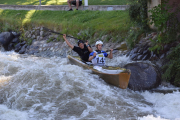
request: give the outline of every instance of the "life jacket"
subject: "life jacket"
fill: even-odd
[[[101,51],[96,52],[98,51],[94,51],[96,54],[96,56],[91,60],[94,65],[100,66],[104,66],[105,64],[105,57],[103,52]]]

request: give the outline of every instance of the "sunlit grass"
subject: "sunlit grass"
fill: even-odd
[[[29,28],[33,26],[42,26],[64,33],[70,34],[76,36],[81,31],[86,31],[91,32],[92,35],[96,33],[96,34],[100,35],[101,34],[106,34],[114,36],[121,35],[119,36],[125,37],[131,25],[127,11],[71,11],[73,12],[65,11],[52,11],[32,10],[28,11],[22,10],[1,10],[0,8],[0,23],[11,23],[8,25],[17,26],[14,28],[18,28],[19,29],[14,29],[18,31],[23,28]]]
[[[128,4],[128,1],[126,0],[88,0],[88,4],[91,5],[124,5]],[[39,0],[0,0],[0,4],[4,4],[15,5],[39,5]],[[41,4],[44,5],[67,5],[67,0],[41,0]],[[83,4],[84,2],[84,0],[83,0]]]
[[[25,16],[25,17],[22,21],[22,25],[26,24],[26,23],[31,21],[31,18],[35,11],[36,10],[32,10],[28,11],[28,12]]]

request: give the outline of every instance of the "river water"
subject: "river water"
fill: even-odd
[[[165,94],[157,92],[143,91],[145,92],[136,92],[129,89],[124,90],[110,85],[106,83],[96,75],[92,74],[90,70],[85,70],[77,66],[69,64],[67,58],[61,58],[57,57],[47,58],[36,57],[25,55],[20,55],[13,52],[0,52],[0,120],[138,120],[180,120],[180,93],[176,88],[171,85],[164,86],[162,85],[156,89],[161,90],[174,90],[174,92]],[[129,60],[124,56],[114,58],[109,64],[118,65]]]

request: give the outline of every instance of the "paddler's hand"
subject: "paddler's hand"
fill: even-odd
[[[66,34],[63,34],[63,38],[66,39]]]
[[[88,45],[88,41],[87,39],[85,43],[86,45],[87,47]]]
[[[112,53],[113,49],[110,49],[110,53]]]

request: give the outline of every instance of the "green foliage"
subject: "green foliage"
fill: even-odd
[[[158,37],[156,41],[154,41],[154,46],[150,48],[150,50],[157,51],[158,51],[162,50],[162,46],[166,44],[169,44],[175,42],[178,44],[176,47],[172,48],[167,58],[168,60],[167,64],[162,67],[164,72],[163,77],[165,79],[175,85],[180,87],[180,73],[179,75],[180,67],[180,53],[179,55],[180,48],[180,44],[177,42],[179,38],[178,33],[179,35],[180,25],[177,16],[178,13],[180,13],[180,9],[178,7],[175,12],[170,12],[172,9],[173,8],[166,3],[169,1],[165,1],[162,4],[155,7],[152,10],[148,11],[152,13],[152,15],[150,17],[150,23],[156,25],[154,26],[158,28],[159,33]]]
[[[143,35],[144,31],[140,28],[132,28],[128,33],[128,37],[126,39],[127,44],[129,49],[135,48],[133,47],[138,43],[140,39]]]
[[[80,34],[77,38],[82,40],[86,40],[84,41],[88,40],[90,43],[93,38],[94,34],[95,33],[93,29],[89,28],[86,29],[80,32]]]
[[[131,4],[130,5],[129,10],[129,14],[131,21],[132,21],[136,24],[137,24],[138,27],[142,27],[140,28],[142,29],[146,32],[149,31],[148,22],[147,24],[148,19],[147,12],[147,0],[129,0]]]
[[[53,38],[49,38],[47,41],[47,43],[51,42],[55,39]]]
[[[166,29],[167,27],[167,22],[169,19],[169,18],[173,13],[168,12],[168,11],[170,8],[170,6],[169,6],[165,3],[161,4],[158,4],[160,5],[156,6],[151,10],[148,11],[153,15],[150,15],[150,22],[151,26],[153,23],[158,29],[158,31],[162,31]]]
[[[150,21],[150,24],[154,24],[158,29],[159,33],[158,37],[156,41],[151,41],[156,43],[157,44],[149,49],[155,51],[157,51],[162,50],[162,45],[167,44],[173,42],[177,40],[177,35],[179,31],[180,26],[178,21],[177,14],[179,10],[178,8],[176,12],[168,12],[173,8],[167,4],[167,1],[163,1],[165,2],[155,7],[151,10],[148,12],[151,12],[152,16],[151,14],[149,21]]]
[[[21,29],[21,27],[26,28],[30,28],[36,26],[36,27],[41,26],[43,26],[60,32],[63,33],[74,35],[75,37],[79,37],[76,35],[81,31],[87,31],[91,35],[94,33],[98,33],[102,32],[102,31],[106,33],[114,36],[119,35],[123,37],[127,36],[127,32],[131,26],[129,18],[128,13],[127,11],[71,11],[73,12],[65,11],[48,11],[32,10],[28,11],[22,10],[1,10],[0,8],[0,21],[3,20],[7,22],[8,23],[13,23],[13,25],[19,25]]]
[[[180,69],[180,53],[179,55],[180,48],[180,44],[174,48],[170,49],[172,50],[169,56],[168,55],[169,62],[165,65],[163,66],[163,70],[165,71],[163,75],[163,78],[175,85],[179,87],[180,87],[180,73],[179,75]]]

